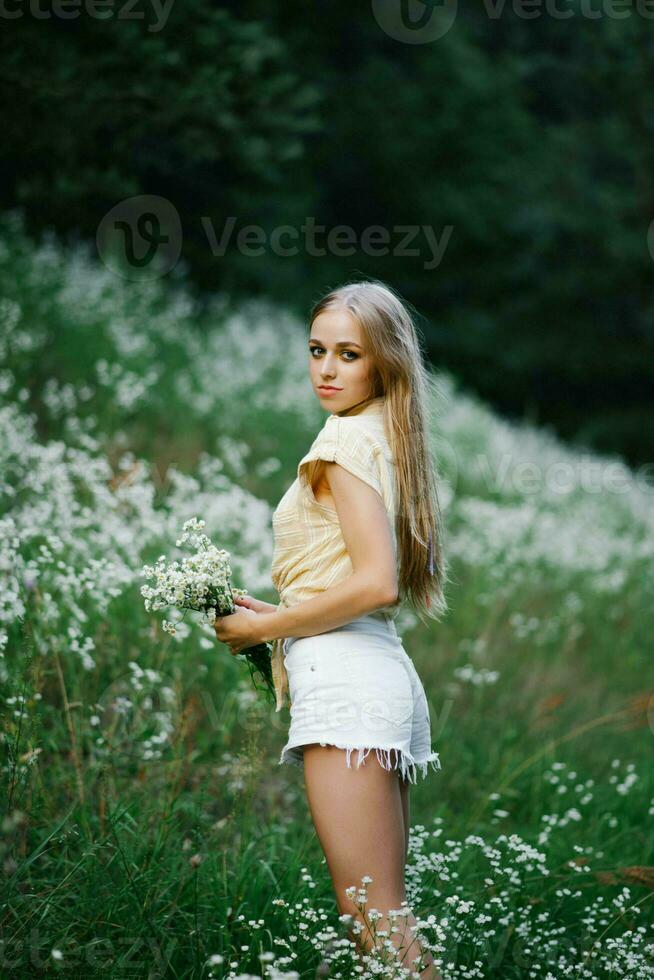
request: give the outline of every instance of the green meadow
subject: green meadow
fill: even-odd
[[[263,297],[236,303],[221,294],[199,300],[181,280],[130,281],[104,267],[88,248],[28,238],[18,211],[0,215],[0,800],[0,977],[331,978],[384,975],[359,972],[309,814],[300,769],[278,764],[289,721],[252,682],[246,664],[218,642],[212,629],[188,612],[174,637],[161,631],[161,614],[144,611],[141,566],[173,552],[184,521],[197,515],[214,543],[230,551],[236,585],[269,602],[278,600],[270,582],[271,514],[325,417],[309,386],[305,322]],[[426,625],[404,607],[397,627],[424,683],[441,769],[412,787],[407,896],[440,958],[445,978],[654,978],[654,773],[653,769],[654,489],[650,473],[558,440],[550,431],[503,420],[442,372],[432,445],[439,472],[450,578],[446,619]]]

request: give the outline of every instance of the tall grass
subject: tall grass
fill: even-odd
[[[85,248],[64,249],[52,236],[34,245],[15,211],[0,219],[0,670],[3,822],[1,835],[0,977],[60,974],[83,977],[355,977],[357,961],[336,910],[327,869],[312,827],[298,769],[277,766],[289,718],[252,691],[248,672],[207,627],[188,617],[173,639],[143,610],[140,566],[171,550],[184,519],[201,515],[212,540],[231,551],[237,584],[270,601],[271,512],[323,419],[309,386],[303,325],[261,299],[237,310],[221,295],[200,306],[181,286],[123,281],[106,271]],[[550,432],[504,423],[443,373],[439,431],[432,434],[441,474],[452,582],[448,620],[427,630],[406,608],[398,626],[429,695],[433,740],[444,767],[412,790],[412,838],[406,886],[422,929],[443,961],[443,977],[654,977],[652,934],[652,729],[654,714],[651,679],[654,512],[651,483],[616,460],[561,445]]]

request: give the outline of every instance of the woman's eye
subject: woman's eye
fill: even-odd
[[[344,354],[349,354],[353,357],[346,359],[349,360],[357,359],[358,355],[352,351],[345,350],[341,352]],[[321,351],[324,349],[317,347],[308,348],[313,356],[317,351]]]

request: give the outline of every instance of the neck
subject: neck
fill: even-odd
[[[380,396],[368,396],[368,397],[359,402],[352,406],[342,412],[334,413],[340,417],[343,417],[352,413],[353,409],[357,408],[374,400]]]

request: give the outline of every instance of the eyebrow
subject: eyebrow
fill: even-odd
[[[363,350],[363,348],[358,344],[352,341],[338,341],[335,346],[338,347],[349,347],[353,346]],[[316,338],[310,338],[308,343],[314,342],[320,344],[320,346],[325,346]]]

